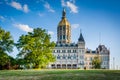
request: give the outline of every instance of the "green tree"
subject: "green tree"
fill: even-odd
[[[8,64],[9,60],[9,56],[5,53],[4,52],[0,52],[0,69],[5,69],[5,67],[4,66]]]
[[[10,66],[13,66],[17,64],[17,63],[16,59],[11,56],[9,56]]]
[[[92,64],[93,68],[98,69],[102,68],[101,67],[101,61],[99,57],[97,56],[98,57],[94,57],[93,61],[92,59]]]
[[[2,69],[2,67],[6,65],[9,61],[9,57],[7,53],[14,51],[13,50],[14,42],[10,34],[11,33],[4,30],[0,27],[0,69]]]
[[[19,58],[24,59],[26,65],[28,65],[32,64],[34,68],[38,68],[45,67],[47,65],[48,65],[49,62],[51,62],[55,61],[55,58],[52,54],[52,49],[54,48],[55,44],[54,42],[50,42],[50,35],[48,35],[45,29],[37,28],[32,31],[34,32],[28,32],[27,35],[24,35],[20,36],[20,37],[16,45],[17,45],[18,50],[20,51],[18,55]]]

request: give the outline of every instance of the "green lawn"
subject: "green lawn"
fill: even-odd
[[[52,69],[48,70],[1,70],[0,73],[0,80],[120,80],[120,70],[115,70],[117,71],[113,70],[57,70]]]

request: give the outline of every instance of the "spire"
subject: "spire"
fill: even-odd
[[[66,16],[66,11],[64,7],[62,13],[62,18],[65,18]]]
[[[82,32],[80,28],[80,35],[78,41],[81,42],[85,42],[83,36],[82,37]]]

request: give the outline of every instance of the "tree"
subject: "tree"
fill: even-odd
[[[4,66],[8,64],[9,60],[9,56],[5,53],[4,52],[0,52],[0,71],[1,69],[5,69],[5,67]]]
[[[9,61],[9,57],[7,53],[8,52],[12,52],[13,50],[14,42],[10,34],[11,33],[4,30],[0,27],[0,69],[4,69],[3,68]]]
[[[19,58],[24,59],[26,65],[33,65],[34,68],[38,68],[45,67],[47,65],[48,65],[49,62],[51,62],[55,61],[55,58],[52,54],[52,49],[54,48],[55,44],[54,42],[50,42],[50,35],[48,35],[45,29],[37,28],[32,31],[34,32],[28,32],[27,35],[24,35],[20,36],[20,37],[16,45],[19,51],[20,51],[18,55]]]
[[[93,61],[92,59],[92,64],[93,68],[98,69],[102,68],[101,67],[101,61],[99,57],[97,56],[98,57],[94,57]]]

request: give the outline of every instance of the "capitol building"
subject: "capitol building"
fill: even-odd
[[[78,69],[78,68],[82,69],[86,68],[87,69],[91,69],[93,68],[92,63],[92,59],[93,61],[94,57],[99,57],[101,61],[101,68],[108,69],[109,69],[109,65],[110,59],[109,60],[110,55],[110,51],[104,46],[106,45],[100,45],[102,44],[98,45],[98,47],[94,50],[93,50],[86,48],[85,42],[86,43],[82,33],[81,32],[80,30],[80,35],[77,37],[79,37],[76,43],[72,43],[71,40],[71,26],[66,17],[66,13],[65,9],[63,9],[62,14],[62,18],[57,27],[57,40],[56,45],[53,51],[53,55],[56,57],[56,61],[52,63],[50,63],[49,68],[56,69]]]

